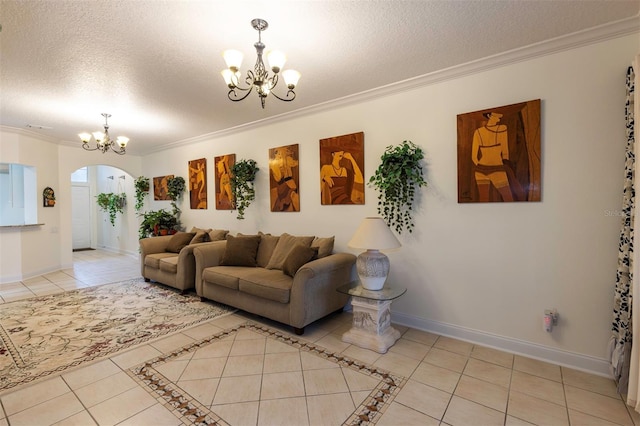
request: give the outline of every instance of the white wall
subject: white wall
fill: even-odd
[[[38,194],[48,185],[54,189],[56,196],[56,205],[52,208],[44,208],[40,197],[38,201],[38,221],[42,226],[23,228],[0,228],[0,282],[11,282],[72,266],[71,183],[70,179],[71,173],[81,167],[89,165],[110,165],[125,171],[135,177],[140,175],[140,157],[130,155],[120,156],[85,151],[77,147],[61,146],[34,133],[18,129],[3,127],[0,130],[0,162],[25,164],[36,167]],[[119,251],[137,255],[137,219],[133,213],[133,202],[127,219],[130,224],[126,229],[124,243],[119,246]]]
[[[256,160],[261,170],[257,182],[257,201],[247,209],[245,221],[238,221],[229,211],[191,210],[185,201],[182,218],[187,226],[226,228],[234,232],[287,232],[295,234],[336,235],[336,250],[347,250],[346,243],[363,217],[376,214],[376,192],[367,187],[365,206],[321,206],[319,188],[319,139],[360,131],[365,133],[365,179],[372,175],[386,146],[408,139],[421,146],[426,153],[425,171],[429,187],[421,193],[415,216],[415,233],[401,236],[402,248],[389,254],[392,267],[390,282],[409,288],[407,294],[393,303],[395,321],[606,374],[606,345],[610,334],[619,219],[610,213],[620,209],[625,137],[624,106],[626,68],[638,50],[638,38],[636,34],[403,91],[374,99],[245,130],[146,156],[142,173],[149,177],[176,174],[187,178],[187,161],[207,157],[209,201],[213,199],[214,157],[231,153]],[[529,203],[457,204],[456,114],[541,98],[542,102],[542,201]],[[271,213],[269,209],[268,174],[268,148],[298,143],[300,147],[301,181],[301,213]],[[546,308],[557,308],[561,322],[551,335],[542,330],[542,314]],[[168,207],[168,202],[152,202],[151,208]]]

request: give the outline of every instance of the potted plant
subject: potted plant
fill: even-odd
[[[145,238],[151,236],[173,234],[177,232],[178,224],[178,219],[170,212],[164,209],[146,212],[142,215],[143,219],[139,228],[139,239]]]
[[[115,227],[115,218],[117,213],[124,214],[124,208],[126,205],[126,194],[124,193],[117,194],[111,193],[101,193],[96,196],[98,205],[101,210],[109,214],[110,223]]]
[[[181,200],[183,192],[185,191],[186,186],[184,178],[177,176],[178,177],[169,178],[167,181],[168,194],[170,198],[173,211],[175,216],[178,218],[181,212],[177,205],[177,201]]]
[[[234,207],[238,210],[237,219],[241,220],[244,219],[244,212],[255,198],[254,180],[259,169],[255,160],[243,160],[238,161],[231,167],[231,179],[230,177],[231,188],[234,198]]]
[[[403,143],[395,147],[389,145],[381,157],[381,163],[373,176],[369,179],[369,185],[374,187],[378,192],[378,212],[389,226],[393,228],[400,234],[405,230],[412,232],[414,226],[411,213],[417,188],[428,185],[423,178],[423,172],[421,162],[425,156],[422,149],[410,141],[403,141]]]
[[[139,212],[144,205],[144,199],[150,189],[150,182],[149,178],[143,176],[139,176],[135,181],[135,197],[136,199],[135,210]]]

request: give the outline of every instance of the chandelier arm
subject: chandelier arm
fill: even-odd
[[[239,89],[246,92],[243,97],[238,97],[238,95],[234,89],[229,90],[228,94],[228,98],[232,101],[236,102],[241,101],[248,97],[248,96],[253,90],[253,86],[249,87],[251,88],[246,89],[238,88]],[[233,98],[232,96],[232,92],[234,96]]]
[[[296,93],[291,89],[289,90],[288,90],[285,98],[283,98],[279,96],[274,92],[270,92],[270,95],[272,95],[278,99],[282,101],[288,102],[293,101],[296,97]],[[289,98],[290,94],[292,95],[291,98]]]

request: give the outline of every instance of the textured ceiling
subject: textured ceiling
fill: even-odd
[[[237,0],[177,1],[148,0],[66,1],[0,0],[0,125],[26,129],[28,124],[45,127],[29,129],[63,143],[76,142],[78,132],[99,130],[103,123],[102,112],[111,113],[110,128],[112,136],[123,134],[131,138],[129,152],[144,155],[169,144],[268,118],[522,47],[638,15],[640,1],[455,0],[393,1],[247,1]],[[221,52],[231,47],[245,52],[244,70],[254,65],[257,33],[249,24],[252,18],[265,18],[270,26],[261,36],[268,49],[284,50],[289,60],[284,68],[295,68],[302,73],[295,102],[285,103],[269,98],[263,111],[255,93],[243,102],[233,103],[227,99],[227,89],[219,73],[225,67]]]

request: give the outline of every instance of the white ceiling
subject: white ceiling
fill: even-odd
[[[78,132],[101,130],[103,112],[111,113],[110,130],[112,137],[122,134],[131,138],[129,153],[145,154],[174,143],[280,115],[411,78],[638,15],[640,1],[512,0],[335,1],[281,0],[246,1],[238,0],[101,0],[97,1],[27,0],[0,0],[0,91],[0,125],[24,129],[31,125],[47,127],[28,129],[63,143],[78,142]],[[219,73],[225,67],[221,52],[231,47],[245,52],[244,71],[255,63],[254,43],[258,34],[249,24],[252,18],[265,18],[270,26],[261,36],[267,47],[284,51],[289,58],[285,68],[294,68],[302,73],[295,102],[287,103],[269,98],[263,111],[256,94],[237,104],[227,99],[227,89]]]

